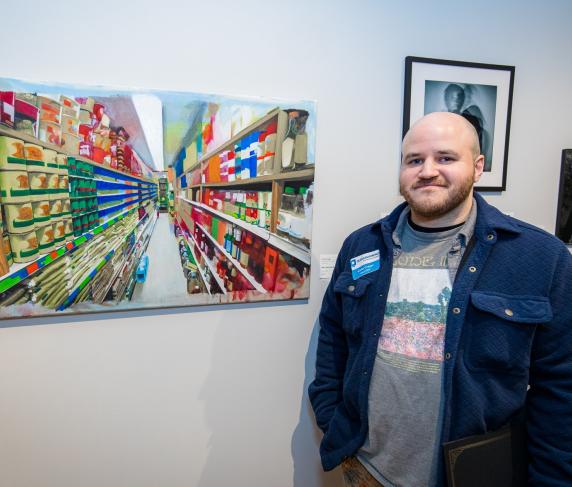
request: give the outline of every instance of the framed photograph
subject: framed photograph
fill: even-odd
[[[562,152],[562,158],[560,179],[557,210],[556,225],[555,235],[559,238],[572,249],[572,149],[564,149]]]
[[[477,130],[482,153],[485,157],[485,170],[476,188],[482,191],[502,191],[506,189],[506,179],[515,66],[485,64],[416,57],[405,57],[405,76],[403,134],[404,136],[412,123],[429,113],[443,111],[460,114],[468,120]]]

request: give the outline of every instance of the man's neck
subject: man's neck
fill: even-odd
[[[430,228],[436,228],[451,227],[462,223],[466,221],[471,210],[473,202],[473,197],[471,193],[471,196],[458,206],[447,213],[438,217],[426,217],[417,213],[411,208],[411,218],[412,222],[419,226]]]

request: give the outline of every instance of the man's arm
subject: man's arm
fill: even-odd
[[[553,320],[537,329],[533,345],[530,372],[530,388],[527,398],[527,444],[531,462],[529,466],[529,485],[540,486],[555,486],[572,485],[572,256],[563,245],[554,274],[553,284],[549,298],[552,306]]]
[[[342,400],[343,386],[343,378],[345,370],[347,357],[347,345],[342,326],[342,311],[340,299],[334,291],[334,285],[343,268],[342,248],[338,257],[331,280],[324,296],[319,317],[320,329],[317,350],[315,379],[309,386],[309,396],[316,418],[317,423],[321,430],[325,433],[336,408]]]

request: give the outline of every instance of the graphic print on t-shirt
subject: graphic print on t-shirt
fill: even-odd
[[[393,271],[390,289],[378,347],[378,357],[395,367],[416,372],[438,373],[439,365],[443,360],[443,352],[446,316],[451,292],[450,276],[446,268],[424,268],[396,267]]]

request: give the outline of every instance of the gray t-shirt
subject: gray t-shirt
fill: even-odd
[[[444,232],[430,233],[415,231],[407,222],[407,211],[403,212],[394,237],[397,242],[390,288],[370,386],[368,411],[369,433],[357,457],[376,479],[386,487],[418,487],[433,486],[436,481],[441,426],[442,368],[447,309],[455,274],[463,251],[472,233],[476,216],[476,204],[465,225]]]

